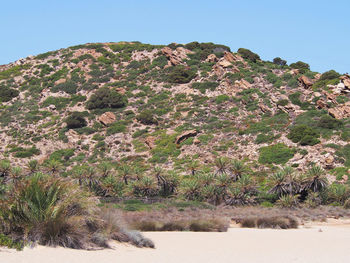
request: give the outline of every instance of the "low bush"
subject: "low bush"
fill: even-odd
[[[11,100],[19,95],[19,91],[14,89],[3,86],[0,86],[0,102],[6,102]]]
[[[69,94],[76,94],[77,90],[78,87],[76,83],[70,80],[67,81],[59,84],[55,86],[51,89],[52,92],[56,92],[61,91],[65,92]]]
[[[320,78],[319,80],[321,81],[325,80],[329,80],[336,79],[340,77],[340,74],[337,72],[333,70],[329,70],[329,71],[323,73]]]
[[[277,57],[273,59],[273,63],[277,65],[284,66],[287,64],[287,61],[280,58],[281,57]]]
[[[183,66],[175,66],[170,68],[169,69],[169,73],[167,77],[167,81],[170,83],[173,83],[182,84],[190,82],[196,75],[196,71],[190,68],[187,68]]]
[[[256,60],[260,60],[260,59],[259,55],[253,52],[248,49],[243,48],[239,48],[237,52],[245,59],[249,60],[255,63],[256,62],[258,61]]]
[[[66,119],[66,124],[68,129],[72,129],[85,127],[87,124],[87,122],[84,117],[84,114],[80,112],[72,112]]]
[[[292,127],[288,135],[287,134],[287,138],[293,141],[294,143],[298,143],[298,142],[302,145],[310,145],[312,146],[319,143],[320,142],[318,138],[320,137],[320,135],[317,131],[310,127],[305,125],[299,125]]]
[[[196,82],[192,84],[192,88],[194,89],[198,89],[201,93],[205,94],[206,90],[214,91],[218,86],[219,84],[216,82]]]
[[[305,63],[301,61],[300,61],[290,64],[290,67],[294,69],[298,69],[301,74],[303,74],[309,70],[310,70],[310,68],[309,64]]]
[[[240,223],[242,227],[247,228],[263,228],[282,229],[293,229],[298,228],[299,223],[298,222],[294,217],[288,216],[267,216],[263,217],[250,217],[243,219]]]
[[[149,110],[145,110],[136,116],[136,119],[143,124],[147,125],[158,124],[158,122],[156,118],[154,116],[153,112]]]
[[[295,149],[292,149],[282,143],[277,143],[277,144],[264,147],[263,147],[259,149],[260,153],[259,158],[259,162],[263,164],[284,164],[295,155]]]
[[[193,219],[191,220],[184,220],[178,221],[178,220],[162,222],[158,222],[154,221],[146,220],[138,222],[132,224],[132,227],[141,231],[182,231],[205,232],[226,232],[229,226],[228,222],[226,220],[216,219]]]
[[[98,89],[90,98],[87,102],[87,108],[90,110],[94,109],[115,108],[121,108],[126,106],[127,104],[127,98],[123,95],[114,90],[107,87],[103,87],[103,88]]]

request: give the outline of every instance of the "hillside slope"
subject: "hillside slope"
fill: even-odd
[[[315,163],[328,170],[329,179],[346,180],[347,168],[350,163],[350,128],[349,124],[350,110],[349,98],[350,78],[331,71],[321,74],[310,71],[308,65],[301,62],[285,65],[285,61],[277,59],[273,62],[261,61],[259,56],[244,48],[233,54],[227,46],[195,42],[184,45],[157,46],[138,43],[121,42],[80,45],[25,58],[7,65],[0,66],[0,120],[1,130],[0,159],[9,159],[12,163],[22,166],[35,159],[44,164],[54,159],[66,167],[88,163],[92,164],[107,161],[126,164],[146,172],[158,167],[183,173],[188,169],[210,169],[218,157],[244,160],[253,171],[264,173],[276,166],[290,165],[302,171]]]

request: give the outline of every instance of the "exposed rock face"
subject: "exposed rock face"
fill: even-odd
[[[325,100],[323,99],[319,99],[316,103],[316,104],[319,109],[323,109],[328,107],[328,106]]]
[[[148,149],[153,149],[155,146],[155,137],[151,136],[147,137],[145,140],[145,144],[150,148]]]
[[[342,82],[347,89],[350,89],[350,75],[346,74],[340,77],[340,78]]]
[[[328,111],[330,115],[337,119],[341,119],[350,117],[350,102],[348,102],[344,105],[332,108],[331,107]]]
[[[236,80],[235,82],[235,86],[239,87],[239,88],[244,90],[246,89],[250,89],[252,86],[252,84],[251,84],[247,81],[243,79],[239,80],[240,81]]]
[[[105,113],[98,117],[98,121],[102,123],[103,125],[107,126],[115,122],[116,121],[116,117],[114,113],[110,112],[105,112]]]
[[[218,59],[215,54],[212,54],[208,55],[208,56],[206,60],[206,62],[217,62],[218,60]]]
[[[298,78],[299,82],[306,88],[310,88],[313,84],[313,81],[312,81],[307,77],[303,75],[302,76]]]
[[[193,137],[197,135],[198,134],[196,130],[191,130],[187,131],[178,136],[175,141],[176,144],[179,144],[186,139],[190,137]]]
[[[182,63],[183,59],[187,58],[187,54],[193,53],[193,52],[182,47],[179,47],[175,49],[177,50],[172,50],[172,49],[168,47],[164,47],[161,51],[162,51],[163,55],[165,55],[169,61],[171,66],[172,64],[173,66],[178,65]]]

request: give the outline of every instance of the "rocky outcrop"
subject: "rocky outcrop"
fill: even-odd
[[[344,84],[345,88],[350,89],[350,75],[346,74],[340,77],[342,83]]]
[[[188,131],[187,131],[178,136],[175,141],[176,144],[179,144],[186,139],[192,137],[194,137],[199,133],[195,130],[190,130]]]
[[[252,86],[252,84],[251,84],[247,81],[243,79],[239,80],[236,80],[235,82],[235,86],[236,86],[241,89],[245,90],[246,89],[250,89]]]
[[[174,50],[168,47],[164,47],[161,51],[167,58],[169,60],[169,64],[167,65],[174,66],[181,64],[182,64],[182,61],[187,58],[187,54],[193,53],[193,52],[182,47],[179,47]]]
[[[212,54],[208,55],[208,56],[206,60],[206,62],[217,62],[218,60],[218,59],[215,54]]]
[[[151,136],[148,136],[145,140],[145,144],[150,148],[148,149],[153,149],[155,146],[155,137]]]
[[[332,108],[331,107],[328,111],[330,115],[337,119],[342,119],[350,117],[350,102],[348,102],[343,105]]]
[[[114,113],[110,112],[105,112],[105,113],[98,117],[98,121],[102,123],[103,125],[107,126],[115,122],[116,121],[116,117]]]
[[[303,88],[310,88],[313,84],[314,82],[304,75],[302,75],[302,76],[298,78],[299,82],[305,87]]]

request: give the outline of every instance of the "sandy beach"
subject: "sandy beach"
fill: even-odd
[[[212,262],[280,262],[287,263],[291,262],[318,263],[342,263],[349,262],[350,222],[328,221],[330,222],[303,226],[298,229],[289,230],[253,229],[230,228],[228,232],[222,233],[167,232],[148,232],[144,234],[155,242],[156,249],[137,248],[129,245],[119,244],[114,244],[114,248],[96,251],[88,251],[59,248],[51,248],[39,246],[32,249],[27,247],[21,252],[0,248],[0,263],[90,263],[97,262],[101,263],[120,262],[136,263],[143,262],[162,263],[166,262],[170,263],[187,262],[195,263]]]

